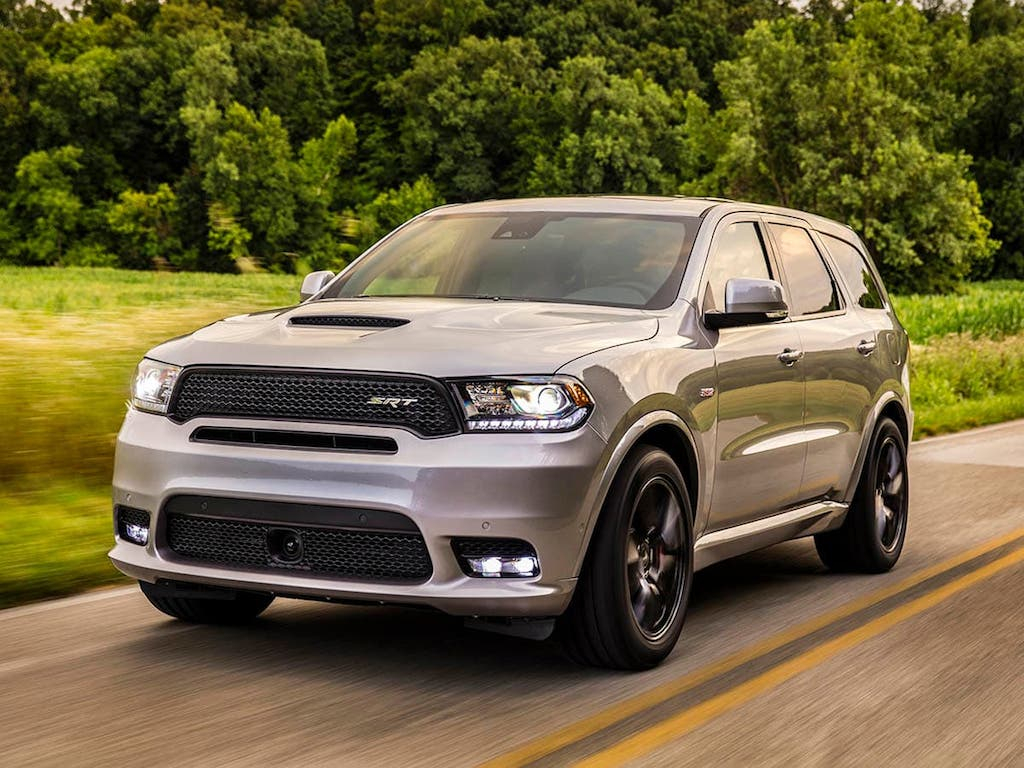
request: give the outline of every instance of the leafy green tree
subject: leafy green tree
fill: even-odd
[[[453,47],[471,32],[474,26],[486,18],[489,12],[484,0],[420,0],[414,3],[403,0],[373,0],[371,8],[365,12],[364,23],[370,30],[368,38],[378,54],[395,57],[395,62],[404,65],[408,63],[410,53],[414,54],[428,46]]]
[[[278,116],[264,108],[259,115],[234,101],[223,113],[210,103],[204,109],[184,108],[183,117],[193,133],[195,157],[203,171],[203,189],[217,208],[211,207],[211,248],[229,249],[236,258],[244,242],[248,244],[249,252],[264,267],[281,268],[287,265],[294,246],[298,225],[296,219],[296,169],[288,136]]]
[[[359,207],[349,218],[346,233],[351,242],[346,251],[346,255],[350,257],[356,256],[372,245],[382,237],[406,221],[422,212],[445,203],[429,178],[421,177],[412,184],[404,183],[397,188],[381,193],[372,201]]]
[[[1024,277],[1024,105],[1024,26],[1017,26],[1009,36],[986,36],[973,46],[959,62],[955,80],[970,104],[967,115],[960,125],[959,144],[974,157],[973,170],[981,189],[984,211],[993,223],[992,235],[1003,243],[990,268],[975,270],[979,276]]]
[[[20,0],[0,0],[0,27],[14,33],[26,43],[38,43],[42,41],[54,26],[62,23],[64,19],[59,10],[52,5],[39,0],[31,3]]]
[[[639,72],[628,78],[607,73],[605,60],[597,57],[581,57],[564,62],[545,110],[551,123],[552,147],[536,155],[527,189],[534,194],[558,194],[612,192],[671,194],[678,183],[683,146],[683,97],[680,93],[671,94]]]
[[[180,259],[183,250],[181,241],[176,232],[178,213],[177,200],[173,190],[166,184],[160,184],[153,194],[131,190],[123,191],[117,201],[106,212],[106,218],[114,239],[120,266],[138,269],[149,269],[160,263],[171,264]]]
[[[1024,178],[1020,115],[1024,113],[1024,8],[1018,0],[949,0],[874,2],[855,0],[420,0],[78,0],[67,15],[38,0],[0,0],[0,258],[36,263],[169,264],[189,269],[292,268],[301,263],[335,266],[404,217],[439,200],[577,192],[708,192],[809,208],[850,222],[866,234],[894,288],[951,288],[962,276],[1024,276]]]
[[[324,49],[330,70],[338,74],[341,67],[350,63],[348,60],[357,49],[359,41],[356,31],[357,23],[358,5],[341,0],[302,0],[298,2],[290,2],[282,3],[281,12],[290,23],[310,37],[320,41]]]
[[[213,252],[222,254],[230,259],[235,268],[243,272],[256,270],[258,266],[249,256],[249,243],[252,239],[252,233],[241,224],[231,205],[215,200],[208,205],[208,245]]]
[[[788,3],[778,0],[690,0],[686,2],[669,4],[668,13],[659,20],[656,31],[660,43],[684,49],[699,78],[701,94],[717,108],[720,104],[714,70],[718,62],[733,58],[739,49],[743,34],[759,21],[771,21],[792,16],[793,10]],[[669,82],[668,87],[678,87]]]
[[[322,44],[295,28],[284,24],[278,24],[265,31],[258,31],[252,38],[239,44],[235,55],[239,76],[238,100],[256,112],[267,109],[281,117],[284,126],[294,140],[305,140],[319,134],[323,129],[330,111],[332,99],[332,88],[327,69],[327,60]]]
[[[652,6],[632,0],[581,0],[577,2],[534,3],[526,12],[524,35],[535,41],[544,55],[547,64],[554,65],[579,56],[602,56],[606,60],[608,68],[617,73],[628,73],[638,67],[641,53],[656,36],[658,21],[656,10]]]
[[[82,187],[97,198],[120,186],[120,170],[116,158],[117,151],[131,142],[126,136],[134,121],[130,110],[124,109],[118,93],[119,59],[117,52],[105,46],[95,46],[68,62],[39,59],[33,62],[31,75],[38,83],[35,94],[30,104],[30,116],[36,128],[36,140],[40,146],[49,147],[73,143],[82,148]]]
[[[976,41],[989,37],[996,37],[1009,35],[1021,26],[1024,21],[1024,8],[1008,0],[974,0],[969,11],[969,27],[971,38]]]
[[[318,201],[328,208],[344,200],[344,180],[343,172],[354,159],[357,144],[356,127],[348,118],[342,115],[327,125],[322,137],[308,140],[301,148],[300,167],[305,184],[306,196],[307,201]]]
[[[17,161],[32,148],[32,136],[28,119],[30,89],[26,72],[42,54],[38,48],[13,30],[0,27],[0,179],[12,178]],[[6,186],[0,180],[0,188]]]
[[[991,256],[995,245],[988,237],[990,225],[981,213],[978,188],[969,175],[969,158],[961,152],[940,151],[959,113],[956,100],[932,75],[936,45],[920,13],[907,6],[865,2],[835,42],[812,46],[800,44],[815,31],[803,28],[809,21],[758,24],[745,36],[742,56],[715,69],[726,107],[715,117],[723,149],[701,183],[689,187],[808,209],[846,221],[860,231],[879,258],[890,285],[897,290],[948,290]]]
[[[354,166],[357,139],[355,125],[343,115],[328,124],[322,137],[308,140],[302,147],[298,163],[298,177],[302,181],[297,191],[300,204],[298,213],[300,242],[298,247],[301,257],[311,269],[337,268],[345,258],[345,244],[343,240],[344,218],[338,211],[351,196],[347,174]]]
[[[539,94],[545,80],[539,51],[533,43],[513,38],[504,41],[466,37],[454,48],[425,50],[416,57],[411,68],[383,88],[385,104],[404,113],[401,122],[401,148],[406,159],[404,170],[409,175],[429,174],[445,198],[459,200],[513,193],[528,169],[530,158],[522,149],[531,139],[531,131],[537,128],[535,113]]]
[[[63,264],[82,216],[83,204],[74,189],[74,176],[81,168],[82,149],[68,145],[58,149],[32,152],[24,157],[18,164],[15,176],[15,185],[8,208],[9,217],[22,226],[20,249],[23,263],[36,264]]]

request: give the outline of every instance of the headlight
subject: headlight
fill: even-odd
[[[495,379],[490,380],[459,382],[455,386],[464,408],[468,429],[472,431],[508,432],[541,431],[553,432],[573,429],[583,424],[593,409],[593,401],[581,383],[566,377],[513,380]]]
[[[143,359],[138,366],[131,386],[131,405],[140,410],[155,413],[166,413],[175,382],[181,368],[177,366],[171,365],[148,359]]]

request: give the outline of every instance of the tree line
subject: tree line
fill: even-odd
[[[1011,0],[897,2],[741,0],[81,0],[63,13],[42,1],[0,0],[0,262],[208,270],[337,268],[405,218],[436,204],[502,196],[615,193],[713,195],[789,205],[846,221],[862,233],[893,289],[942,292],[971,277],[1024,277],[1024,7]]]

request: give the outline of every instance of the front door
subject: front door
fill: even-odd
[[[804,399],[803,367],[793,358],[800,353],[799,337],[793,323],[784,321],[768,324],[712,331],[717,372],[718,408],[717,439],[717,462],[707,532],[724,529],[769,516],[797,501],[805,458],[805,444],[802,438]],[[725,283],[733,277],[778,278],[766,254],[764,235],[760,221],[731,217],[718,225],[702,281],[702,311],[724,309]]]

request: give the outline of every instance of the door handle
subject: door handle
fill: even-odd
[[[799,350],[793,349],[787,347],[777,356],[779,361],[786,365],[787,367],[791,367],[803,357],[803,352]]]
[[[877,344],[876,340],[864,340],[860,341],[856,348],[859,353],[864,356],[868,356],[875,351]]]

